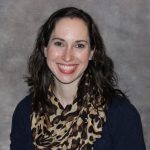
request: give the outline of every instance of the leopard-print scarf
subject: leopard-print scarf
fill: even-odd
[[[82,100],[76,98],[71,105],[67,105],[64,109],[62,106],[59,101],[54,95],[50,88],[49,87],[48,98],[49,102],[51,105],[51,107],[46,109],[48,109],[48,113],[44,114],[45,115],[40,115],[34,112],[32,112],[31,117],[31,126],[33,141],[36,150],[88,150],[92,150],[93,148],[93,144],[96,139],[97,138],[101,138],[101,136],[103,124],[106,119],[104,111],[104,107],[99,107],[98,109],[94,108],[94,107],[91,101],[94,97],[93,95],[89,95],[89,93],[86,93],[86,94]],[[89,80],[87,80],[85,84],[85,86],[90,86]],[[90,79],[89,74],[87,74],[85,78]],[[82,103],[85,99],[86,103]],[[95,87],[93,87],[93,92],[95,89]]]

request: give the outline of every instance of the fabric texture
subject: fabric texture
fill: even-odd
[[[101,138],[103,124],[106,119],[105,117],[104,106],[102,107],[95,108],[92,103],[93,99],[94,98],[95,98],[98,92],[96,87],[93,87],[93,95],[91,95],[87,92],[84,96],[84,99],[79,98],[75,98],[72,104],[68,105],[64,108],[54,94],[51,88],[52,87],[49,87],[48,94],[48,101],[50,104],[50,106],[46,108],[46,112],[41,114],[40,113],[32,112],[31,117],[31,128],[32,132],[33,144],[35,145],[35,149],[40,150],[48,150],[46,149],[54,150],[58,149],[71,150],[75,149],[78,150],[89,150],[93,149],[93,144],[96,140],[97,138]],[[89,78],[90,80],[90,74],[86,74],[85,78],[87,79],[85,83],[85,88],[89,89],[90,87],[90,83]],[[100,93],[98,98],[101,98]]]
[[[142,128],[141,121],[139,114],[133,105],[126,99],[122,97],[118,96],[113,98],[111,103],[109,105],[106,115],[107,120],[104,124],[102,132],[102,137],[97,139],[94,143],[94,150],[146,150],[144,141]],[[32,138],[31,127],[30,116],[32,112],[32,98],[29,94],[29,96],[25,97],[17,106],[14,112],[12,120],[12,125],[10,137],[11,139],[10,150],[34,150],[35,148],[33,144]]]

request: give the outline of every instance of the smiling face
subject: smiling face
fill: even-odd
[[[90,49],[90,42],[88,30],[86,23],[82,20],[78,18],[63,18],[58,21],[55,26],[54,30],[53,30],[47,47],[45,47],[44,52],[47,62],[49,68],[53,74],[54,76],[55,83],[58,82],[65,84],[68,84],[74,82],[78,82],[82,76],[84,72],[87,67],[89,60],[92,58],[93,54],[93,50]]]

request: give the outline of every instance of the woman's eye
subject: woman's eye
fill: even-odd
[[[76,47],[79,48],[84,48],[86,46],[83,44],[77,44]]]
[[[58,41],[54,43],[54,45],[62,47],[63,45],[63,43]]]

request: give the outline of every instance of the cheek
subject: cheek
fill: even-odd
[[[49,61],[53,60],[60,55],[57,51],[53,50],[48,50],[47,55],[47,60]]]
[[[86,63],[88,63],[90,59],[90,53],[82,53],[84,54],[79,54],[78,57],[81,61],[81,62]]]

